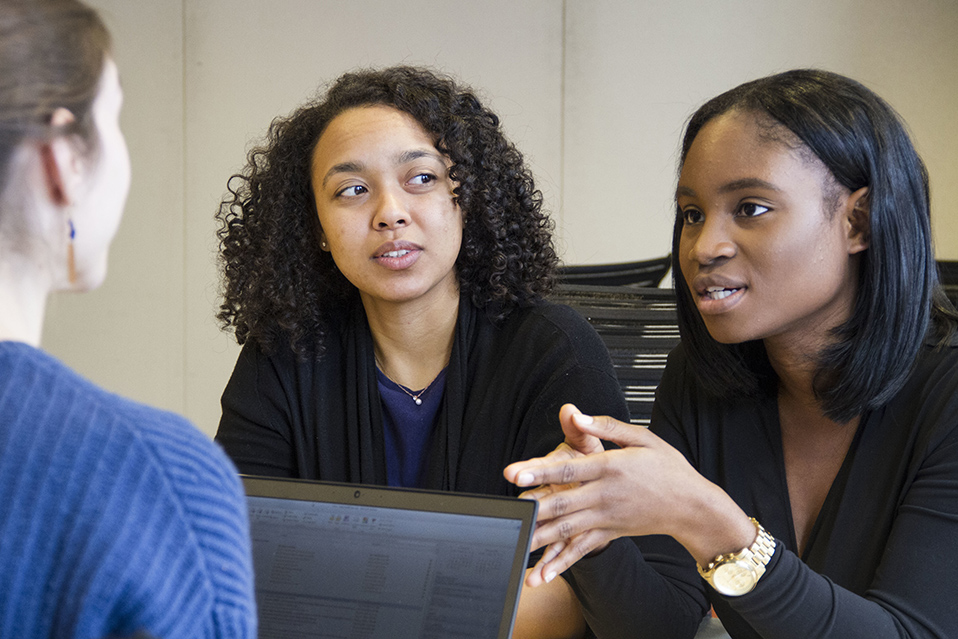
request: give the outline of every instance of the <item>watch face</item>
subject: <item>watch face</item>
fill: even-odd
[[[754,587],[757,581],[754,569],[744,562],[730,562],[717,567],[712,577],[713,587],[720,593],[727,596],[739,596],[750,592]]]

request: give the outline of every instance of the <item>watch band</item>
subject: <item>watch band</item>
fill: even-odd
[[[767,565],[774,553],[776,541],[754,518],[749,518],[757,528],[757,537],[750,546],[738,552],[719,555],[704,568],[697,566],[700,575],[718,592],[726,596],[741,596],[753,590],[760,578],[764,575]]]

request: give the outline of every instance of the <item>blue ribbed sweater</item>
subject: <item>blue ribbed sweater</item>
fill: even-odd
[[[243,639],[257,636],[245,498],[234,468],[217,446],[182,418],[120,398],[97,388],[42,351],[21,343],[0,342],[0,639],[92,638],[127,636],[141,630],[164,639],[218,637]]]

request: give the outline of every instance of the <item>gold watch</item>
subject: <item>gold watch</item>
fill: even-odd
[[[776,541],[754,518],[750,518],[757,528],[757,537],[750,546],[738,552],[719,555],[704,568],[697,566],[700,575],[721,595],[733,597],[740,596],[752,591],[763,574],[775,550]]]

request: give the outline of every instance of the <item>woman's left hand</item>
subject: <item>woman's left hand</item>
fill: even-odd
[[[716,507],[751,526],[744,514],[723,491],[700,475],[678,451],[645,428],[624,423],[609,417],[591,417],[564,407],[559,419],[567,436],[565,443],[548,456],[512,464],[505,471],[505,477],[520,487],[539,486],[520,495],[539,501],[538,521],[532,547],[549,546],[525,581],[530,586],[549,581],[588,553],[601,549],[617,537],[653,534],[671,535],[688,548],[697,559],[713,557]],[[599,440],[614,442],[623,448],[601,452],[592,447],[590,452],[578,450],[569,444]]]

